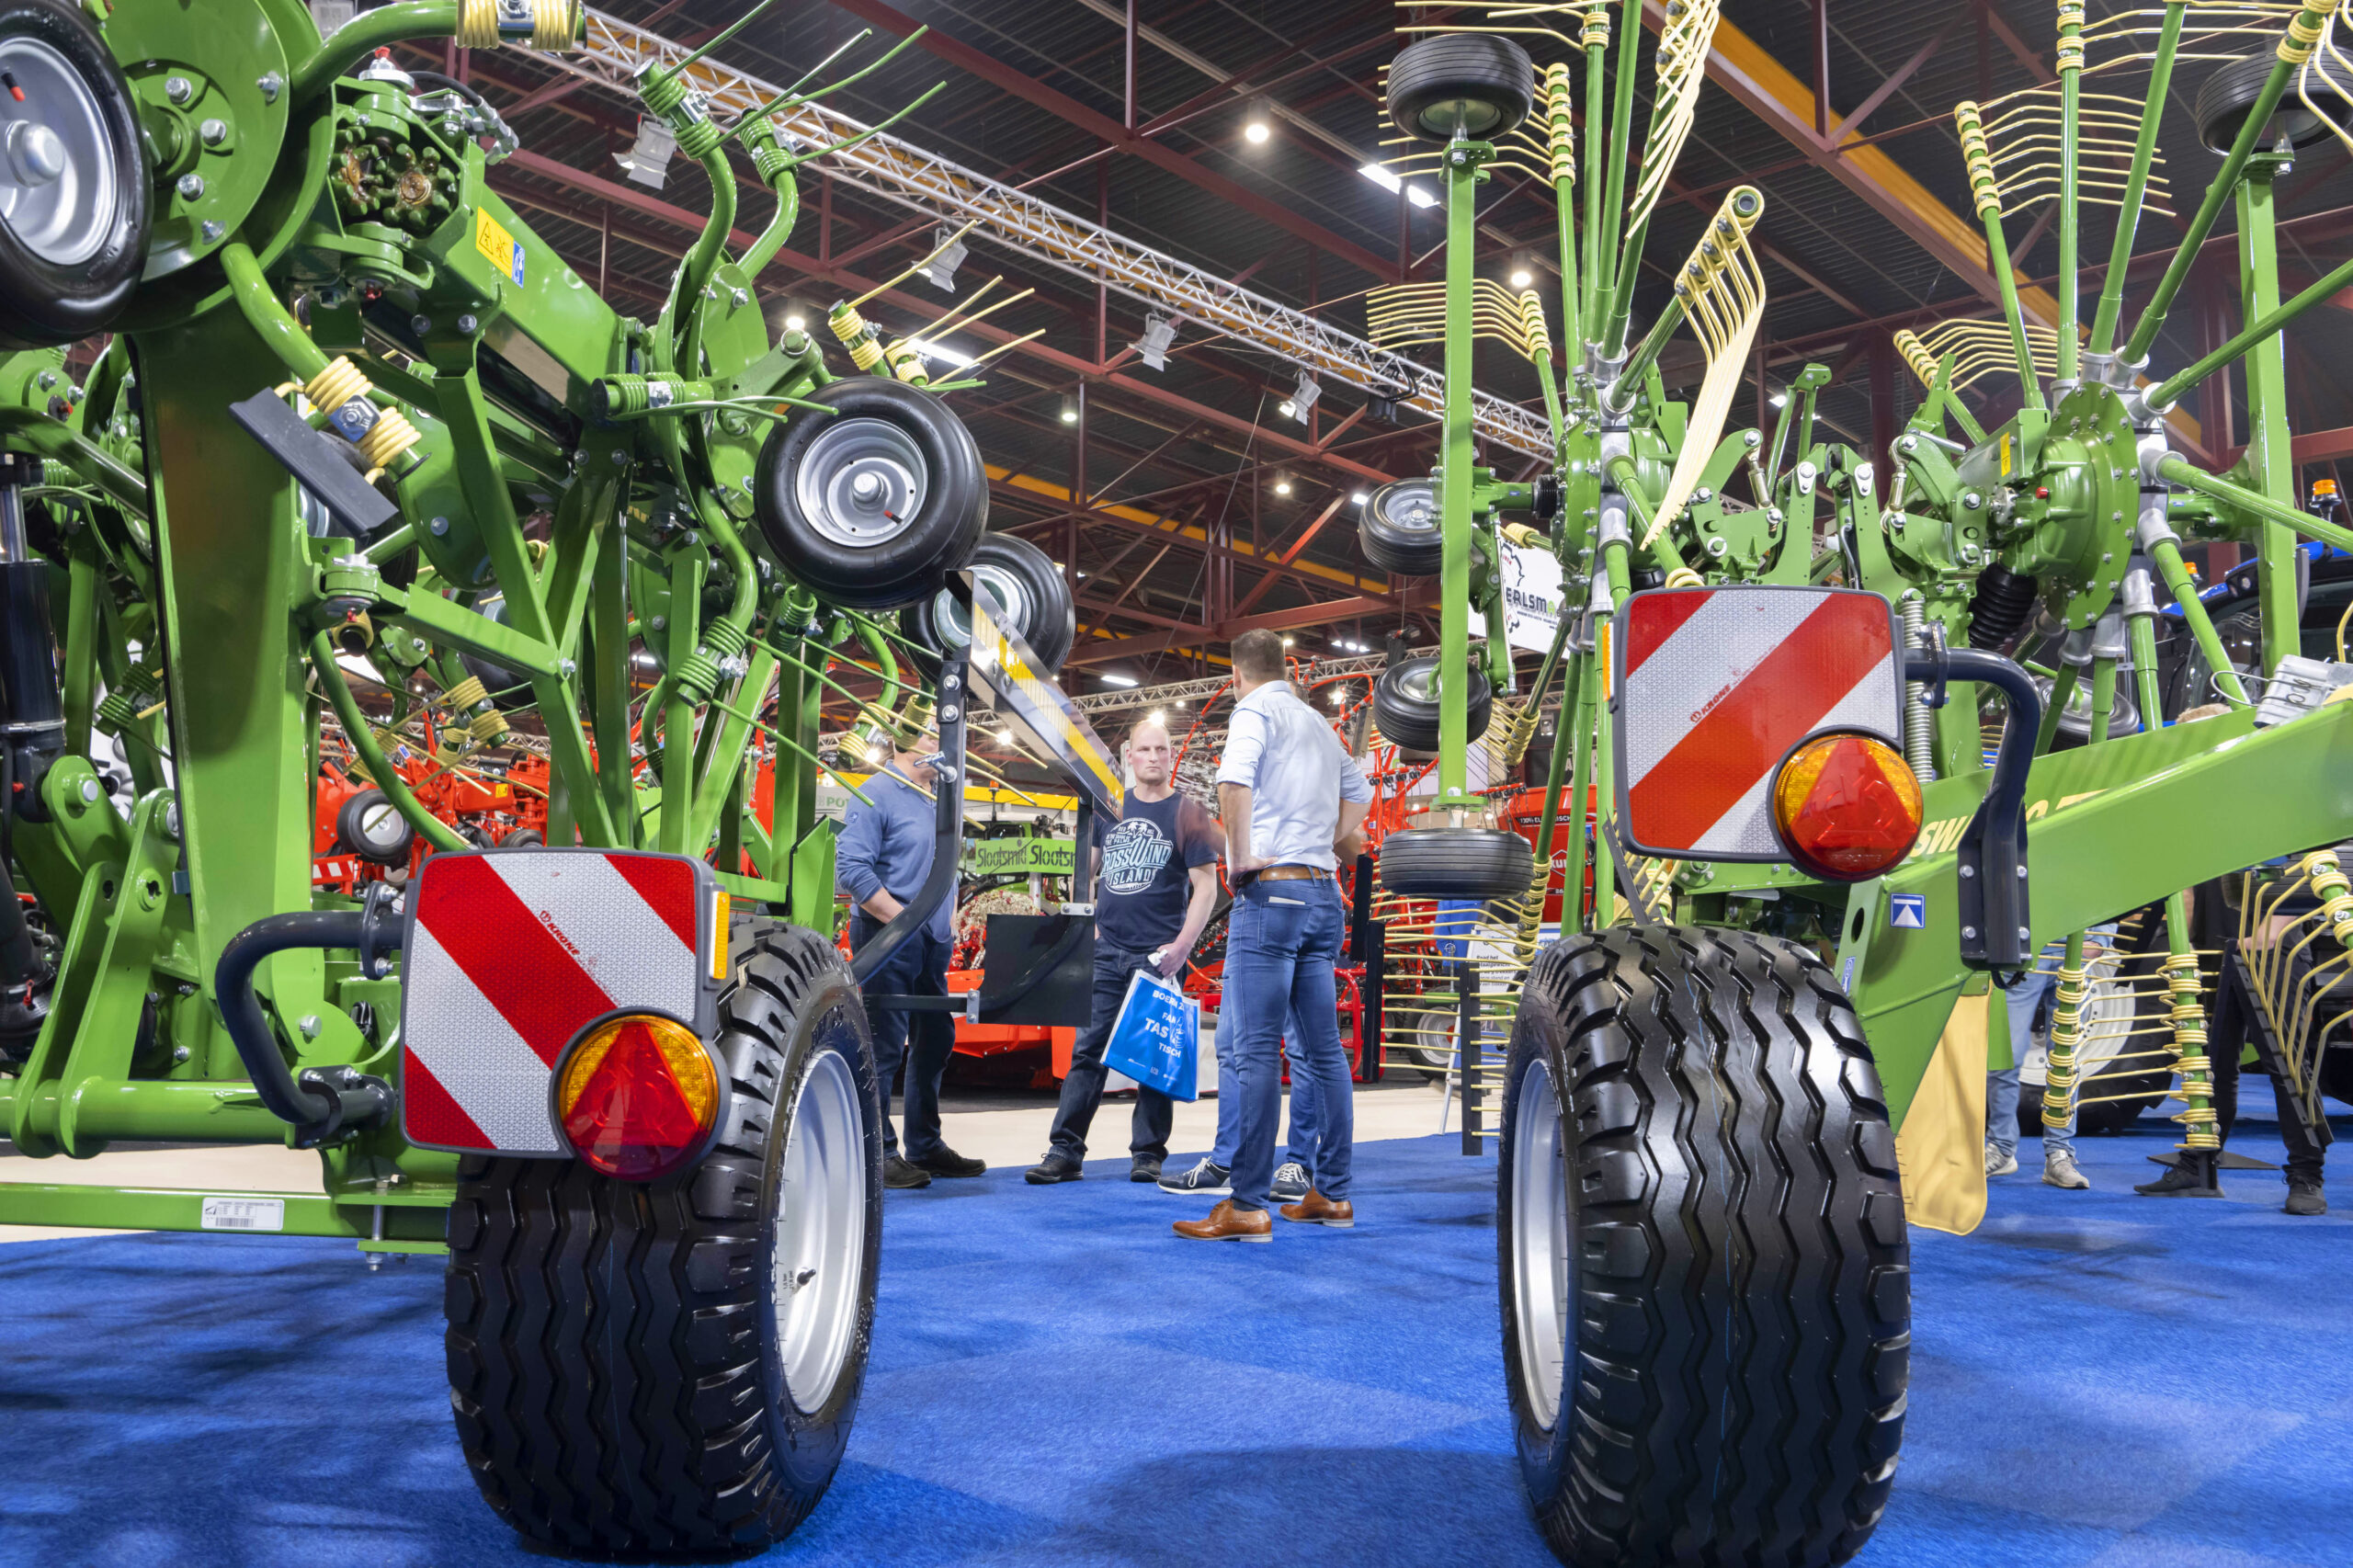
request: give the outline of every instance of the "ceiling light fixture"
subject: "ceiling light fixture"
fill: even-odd
[[[1534,275],[1530,263],[1525,256],[1514,256],[1508,281],[1513,289],[1524,290],[1531,288],[1534,282]]]
[[[788,332],[799,333],[806,330],[806,317],[800,312],[795,312],[785,315],[783,325]]]
[[[923,267],[926,278],[934,287],[945,291],[954,291],[953,276],[968,256],[968,248],[952,226],[943,223],[934,234],[935,253]]]
[[[1268,103],[1265,98],[1254,98],[1250,102],[1245,119],[1244,133],[1245,140],[1254,145],[1262,145],[1269,142],[1272,133]]]
[[[676,134],[667,124],[654,117],[641,117],[635,142],[629,153],[615,154],[615,161],[622,167],[630,180],[657,190],[663,188],[668,165],[676,145]]]
[[[1787,395],[1785,392],[1777,391],[1771,394],[1768,400],[1771,406],[1778,408],[1785,406],[1787,402]]]
[[[1103,673],[1098,677],[1101,681],[1108,685],[1122,688],[1135,688],[1139,684],[1138,680],[1131,676],[1108,673]]]
[[[1067,397],[1063,400],[1060,415],[1060,422],[1068,425],[1075,425],[1079,417],[1078,406],[1075,400]]]
[[[1302,422],[1307,422],[1313,408],[1320,397],[1320,386],[1308,370],[1300,370],[1297,386],[1284,405],[1284,413]]]
[[[1366,505],[1370,499],[1369,493],[1359,490],[1352,493],[1350,498],[1351,504],[1361,506]]]
[[[1155,371],[1165,370],[1166,356],[1173,345],[1176,324],[1174,319],[1154,314],[1148,316],[1141,338],[1130,346],[1143,363]]]
[[[1277,477],[1273,486],[1274,493],[1280,497],[1291,495],[1293,487],[1290,479],[1286,475]]]

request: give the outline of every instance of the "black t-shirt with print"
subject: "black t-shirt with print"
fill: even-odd
[[[1188,869],[1215,860],[1218,844],[1213,821],[1201,807],[1178,792],[1157,801],[1143,801],[1131,790],[1125,796],[1121,820],[1108,824],[1097,821],[1094,837],[1103,856],[1096,889],[1097,934],[1100,942],[1132,952],[1148,952],[1171,941],[1181,931],[1189,898]]]

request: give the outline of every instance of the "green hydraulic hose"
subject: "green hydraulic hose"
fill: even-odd
[[[2138,364],[2147,355],[2179,290],[2235,187],[2259,136],[2268,123],[2290,79],[2311,54],[2313,41],[2336,6],[2336,0],[2305,0],[2278,48],[2273,67],[2197,211],[2179,242],[2173,257],[2121,354],[2126,365]]]
[[[326,631],[314,632],[310,644],[310,658],[320,682],[365,771],[403,817],[437,849],[454,852],[467,851],[475,846],[422,806],[376,742],[369,721],[359,709],[335,660],[334,646]]]

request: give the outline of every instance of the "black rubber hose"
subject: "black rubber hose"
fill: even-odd
[[[2040,585],[2034,577],[2016,574],[1995,563],[1981,573],[1972,603],[1969,644],[1973,649],[1997,653],[2025,626],[2033,610]]]
[[[226,1027],[257,1095],[267,1110],[296,1128],[296,1147],[313,1147],[347,1126],[377,1126],[391,1117],[394,1102],[390,1085],[346,1067],[305,1069],[299,1082],[288,1066],[270,1023],[253,987],[254,971],[264,960],[281,951],[308,949],[368,949],[377,937],[371,927],[375,909],[367,910],[288,913],[266,917],[246,926],[225,945],[215,971],[215,994]]]

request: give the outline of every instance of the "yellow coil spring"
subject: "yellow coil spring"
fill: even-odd
[[[1699,587],[1704,585],[1704,581],[1697,572],[1687,566],[1682,566],[1671,571],[1666,576],[1664,586],[1668,589]]]
[[[327,410],[337,409],[354,398],[364,398],[372,389],[372,383],[346,356],[339,356],[303,385],[303,396],[316,408]]]
[[[2002,203],[1991,153],[1984,132],[1979,106],[1972,100],[1962,100],[1956,105],[1953,113],[1971,184],[1975,210],[1980,216],[1999,214]]]
[[[506,737],[508,733],[508,726],[501,714],[493,707],[477,713],[472,720],[469,727],[472,737],[478,744],[487,745],[495,744]]]
[[[532,11],[533,20],[532,47],[542,51],[551,52],[570,48],[576,35],[578,13],[575,0],[534,0]]]
[[[892,375],[902,381],[919,386],[927,385],[929,378],[922,357],[915,348],[911,340],[902,339],[882,349],[882,357],[889,366]],[[857,356],[853,346],[853,359]]]
[[[1579,40],[1580,46],[1588,51],[1606,46],[1609,37],[1609,20],[1606,4],[1601,0],[1596,0],[1586,15]]]
[[[2087,994],[2086,968],[2060,968],[2050,1028],[2046,1087],[2042,1102],[2042,1119],[2045,1128],[2064,1129],[2072,1117],[2075,1094],[2075,1049],[2082,1040],[2082,1005]]]
[[[2184,1097],[2211,1097],[2212,1062],[2207,1052],[2207,1039],[2197,959],[2193,952],[2170,955],[2158,966],[2170,992],[2169,1017],[2173,1030],[2174,1070],[2182,1079],[2177,1092]],[[2174,1118],[2188,1129],[2179,1147],[2187,1149],[2220,1149],[2219,1117],[2210,1104],[2185,1109]]]
[[[1531,361],[1550,361],[1552,352],[1543,305],[1538,293],[1531,290],[1523,292],[1518,299],[1527,338],[1529,356]]]
[[[2323,900],[2319,914],[2330,924],[2333,936],[2342,944],[2353,948],[2353,887],[2333,850],[2320,850],[2310,855],[2298,866],[2301,873],[2310,879],[2314,893]]]
[[[1934,389],[1938,369],[1938,358],[1930,352],[1915,333],[1909,329],[1900,329],[1893,335],[1895,348],[1925,387]]]
[[[464,710],[488,700],[486,689],[480,677],[470,676],[445,692],[445,699],[454,710]]]
[[[494,50],[500,46],[496,0],[460,0],[455,40],[460,48],[469,49]]]
[[[381,471],[419,443],[421,435],[398,409],[380,410],[376,422],[355,444],[371,471]]]
[[[828,315],[829,325],[838,339],[847,346],[861,335],[870,335],[869,325],[855,306],[845,303],[833,307]]]
[[[2054,72],[2062,74],[2071,71],[2080,73],[2085,67],[2085,48],[2079,33],[2086,19],[2085,0],[2060,0],[2057,9],[2058,34],[2054,62]]]
[[[847,345],[853,362],[860,370],[871,373],[885,361],[883,352],[879,343],[872,336],[860,336],[849,341]]]
[[[1556,62],[1547,67],[1543,91],[1548,133],[1550,175],[1556,183],[1574,183],[1575,176],[1574,113],[1569,70],[1565,64]]]
[[[2302,65],[2311,59],[2336,0],[2304,0],[2303,9],[2290,21],[2287,32],[2277,47],[2277,59],[2287,63]]]

